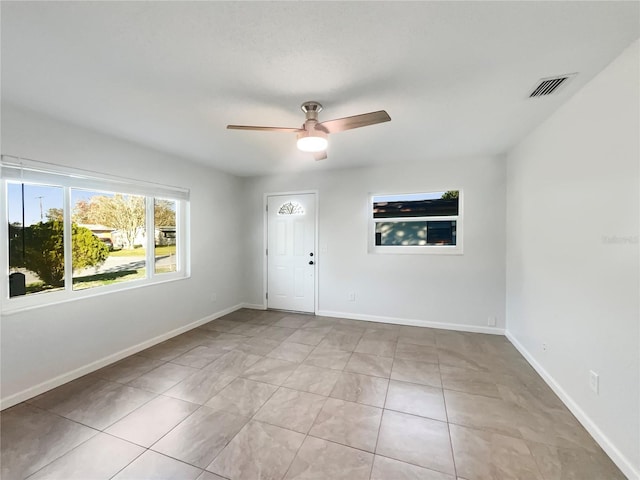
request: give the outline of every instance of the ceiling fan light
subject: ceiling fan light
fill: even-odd
[[[298,149],[304,152],[312,152],[310,153],[320,152],[326,150],[328,143],[325,133],[320,131],[309,132],[307,131],[303,131],[298,135],[297,146]]]

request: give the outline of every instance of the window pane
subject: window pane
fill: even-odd
[[[16,296],[63,289],[64,285],[63,187],[13,183],[7,182],[8,191],[9,239],[10,296]]]
[[[456,221],[429,221],[427,224],[427,245],[456,245]]]
[[[447,191],[419,194],[377,196],[373,197],[373,218],[423,217],[436,216],[455,216],[459,214],[458,191]]]
[[[158,274],[177,271],[176,246],[176,212],[177,202],[173,200],[154,199],[154,210],[155,258],[155,273]]]
[[[146,261],[145,198],[140,196],[75,189],[71,189],[72,221],[73,289],[78,290],[139,279],[146,277]]]
[[[376,225],[375,244],[378,246],[393,245],[401,245],[405,246],[418,245],[427,245],[427,222],[378,222]]]

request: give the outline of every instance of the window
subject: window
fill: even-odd
[[[8,252],[10,275],[10,295],[14,296],[61,290],[65,287],[64,241],[62,216],[63,206],[63,188],[54,186],[18,183],[9,182],[7,186],[8,230]]]
[[[73,289],[79,290],[146,278],[146,201],[144,196],[71,188],[72,253]]]
[[[2,156],[2,180],[0,188],[3,201],[1,234],[8,238],[8,247],[1,254],[3,271],[9,272],[8,278],[0,280],[3,312],[80,298],[97,292],[101,293],[188,276],[187,233],[188,190],[73,170],[33,161],[20,160]]]
[[[462,253],[462,195],[460,190],[445,190],[437,192],[410,194],[376,195],[371,196],[370,238],[369,249],[371,253]]]

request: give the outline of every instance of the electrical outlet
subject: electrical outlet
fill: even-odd
[[[355,302],[355,294],[354,292],[350,292],[348,295],[348,301],[353,302]]]
[[[589,385],[592,391],[593,391],[597,394],[599,394],[599,375],[595,372],[590,370],[589,375]]]
[[[496,326],[496,324],[497,320],[495,316],[489,316],[487,322],[488,326]]]
[[[543,342],[541,346],[543,352],[544,351],[546,352],[548,349],[548,344]]]

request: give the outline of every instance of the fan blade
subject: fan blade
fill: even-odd
[[[327,154],[326,151],[319,151],[321,152],[317,152],[313,153],[314,157],[316,161],[323,160],[327,158]]]
[[[366,126],[390,121],[391,119],[387,112],[383,110],[379,111],[327,121],[317,124],[316,127],[319,127],[327,131],[327,133],[335,133],[347,130]]]
[[[264,131],[287,132],[291,132],[296,133],[302,130],[298,128],[278,127],[251,126],[243,125],[227,125],[227,129],[245,130]]]

